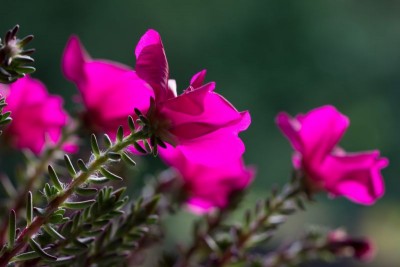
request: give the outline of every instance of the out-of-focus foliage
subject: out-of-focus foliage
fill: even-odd
[[[350,117],[352,124],[342,143],[349,150],[366,150],[378,147],[391,161],[391,165],[383,172],[386,178],[387,190],[385,197],[374,206],[367,208],[357,206],[345,200],[332,201],[326,200],[298,216],[295,222],[287,226],[287,231],[295,233],[299,231],[299,222],[325,223],[334,228],[345,225],[350,232],[370,235],[376,242],[379,249],[377,259],[370,266],[396,266],[398,256],[389,241],[398,245],[400,241],[395,225],[400,225],[400,216],[386,217],[390,213],[400,213],[395,201],[400,201],[399,171],[400,151],[399,125],[400,72],[400,2],[391,0],[283,1],[242,0],[200,1],[127,1],[85,1],[71,0],[67,1],[7,1],[8,8],[0,10],[1,23],[0,32],[4,32],[17,23],[21,25],[21,36],[35,33],[35,66],[37,70],[34,76],[43,80],[51,91],[63,94],[71,111],[78,109],[70,97],[76,93],[75,88],[63,78],[59,67],[62,50],[70,34],[76,32],[94,57],[111,59],[134,66],[134,47],[139,37],[149,28],[155,28],[161,33],[168,53],[172,77],[177,80],[179,89],[186,87],[192,74],[204,68],[208,68],[208,78],[217,82],[217,91],[222,93],[240,110],[247,109],[251,111],[253,122],[249,130],[242,135],[247,146],[246,161],[258,166],[258,175],[248,198],[249,202],[257,196],[265,196],[268,187],[276,183],[283,184],[289,176],[291,150],[286,141],[280,134],[274,124],[273,118],[278,111],[285,110],[293,114],[324,104],[333,104]],[[174,236],[181,238],[187,215],[183,215],[171,224],[180,233]],[[394,230],[386,230],[388,225]]]

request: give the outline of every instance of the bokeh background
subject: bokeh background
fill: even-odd
[[[0,18],[0,32],[4,32],[16,24],[21,24],[21,35],[33,33],[36,37],[32,45],[38,50],[34,55],[37,71],[33,76],[45,82],[51,92],[65,96],[66,107],[71,111],[76,108],[72,96],[78,91],[64,79],[60,70],[60,56],[70,34],[77,34],[93,57],[110,59],[134,66],[134,48],[141,35],[150,27],[161,32],[170,65],[171,76],[177,80],[179,88],[184,89],[193,73],[206,68],[209,80],[217,81],[217,91],[225,96],[240,110],[250,109],[253,122],[248,131],[242,134],[247,148],[245,156],[246,162],[257,166],[258,175],[243,206],[251,206],[255,200],[266,196],[272,186],[284,184],[289,178],[291,149],[274,124],[274,117],[281,109],[292,113],[305,112],[320,105],[332,104],[351,118],[351,126],[340,144],[349,151],[368,150],[378,148],[390,159],[391,165],[383,171],[387,187],[386,196],[372,207],[358,206],[344,199],[331,200],[324,196],[317,197],[319,203],[309,206],[308,210],[295,216],[281,231],[281,239],[288,240],[300,235],[304,224],[313,225],[324,224],[332,228],[343,226],[356,235],[368,235],[375,241],[378,251],[376,261],[362,266],[394,267],[400,265],[400,185],[399,181],[400,141],[399,135],[400,127],[400,2],[393,0],[344,0],[328,1],[246,0],[138,1],[130,0],[110,1],[106,0],[88,1],[69,0],[47,1],[1,1]],[[169,219],[172,234],[180,243],[188,242],[189,223],[194,217],[184,211]],[[336,265],[310,264],[305,266],[359,266],[355,261],[345,261]],[[162,165],[156,165],[156,173]]]

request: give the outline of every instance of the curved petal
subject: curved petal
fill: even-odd
[[[302,144],[302,140],[300,139],[299,132],[301,125],[299,121],[288,114],[284,112],[280,112],[276,117],[275,121],[278,127],[281,131],[287,138],[290,142],[293,148],[298,151],[301,152],[303,148]]]
[[[194,88],[197,88],[202,86],[204,82],[207,71],[205,70],[203,70],[195,74],[192,78],[190,82],[190,86]]]
[[[67,78],[70,78],[77,86],[82,96],[83,101],[87,111],[89,120],[94,125],[96,129],[110,133],[115,132],[119,125],[126,125],[127,115],[132,115],[134,108],[139,108],[143,113],[147,110],[150,100],[154,95],[152,88],[136,74],[133,70],[128,67],[118,63],[104,60],[92,60],[87,57],[83,60],[77,60],[71,63],[69,57],[73,57],[74,55],[78,58],[82,57],[84,51],[76,37],[71,39],[66,49],[63,60],[64,72]],[[67,68],[76,67],[73,72]]]
[[[327,105],[313,110],[302,116],[298,116],[297,118],[301,125],[299,132],[299,138],[303,145],[301,153],[303,154],[304,160],[318,162],[322,162],[326,156],[330,153],[340,140],[349,125],[349,119],[338,111],[335,107]]]
[[[169,69],[167,60],[161,38],[157,31],[150,29],[142,36],[135,50],[136,60],[136,64],[135,69],[138,75],[152,87],[155,93],[155,100],[158,102],[164,101],[169,95],[168,85]]]
[[[236,132],[246,130],[250,123],[250,117],[248,112],[239,112],[224,98],[220,95],[211,91],[215,86],[212,82],[196,90],[186,93],[162,103],[161,111],[171,124],[170,132],[179,139],[186,140],[196,138],[213,132],[225,127],[236,126]]]
[[[168,145],[167,149],[160,149],[160,157],[168,164],[174,166],[176,161],[179,161],[179,155],[183,155],[187,159],[197,164],[201,164],[211,166],[217,166],[240,159],[245,151],[245,147],[242,141],[238,136],[238,131],[232,127],[227,127],[206,135],[193,139],[181,140],[177,146],[175,147]]]
[[[75,82],[76,83],[80,82],[83,79],[85,79],[84,71],[83,69],[84,65],[90,58],[77,36],[73,35],[69,39],[63,53],[62,60],[62,68],[63,72],[67,79]]]
[[[371,205],[384,194],[384,182],[380,171],[388,165],[388,159],[380,157],[379,151],[373,151],[371,152],[366,152],[342,155],[333,155],[327,157],[324,163],[317,172],[319,175],[324,177],[325,189],[333,195],[336,196],[344,196],[357,203],[367,205]]]

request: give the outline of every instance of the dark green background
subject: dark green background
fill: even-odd
[[[400,2],[394,0],[276,1],[261,0],[167,1],[109,1],[105,0],[89,1],[8,1],[0,0],[0,32],[4,32],[18,22],[21,26],[21,34],[35,34],[33,45],[38,50],[35,54],[37,72],[33,75],[46,83],[50,91],[65,96],[67,108],[72,111],[74,104],[70,97],[76,93],[74,86],[65,80],[60,71],[60,56],[70,33],[78,34],[93,57],[110,59],[134,66],[134,48],[141,35],[149,28],[154,28],[161,33],[170,65],[171,77],[176,79],[181,90],[187,85],[192,74],[204,68],[208,69],[208,80],[217,81],[217,91],[225,96],[240,110],[250,109],[253,121],[249,130],[242,135],[247,147],[246,161],[257,166],[258,174],[246,203],[251,206],[253,200],[265,196],[273,184],[283,184],[289,177],[291,149],[274,125],[274,116],[283,109],[291,113],[305,112],[322,104],[332,104],[351,118],[351,125],[341,144],[346,150],[355,151],[379,148],[384,156],[390,157],[391,165],[384,172],[387,188],[386,196],[373,207],[362,207],[341,199],[332,201],[323,196],[319,196],[320,203],[312,205],[308,211],[295,217],[285,228],[284,240],[296,237],[301,230],[304,222],[314,224],[325,224],[333,228],[343,226],[351,230],[354,234],[371,235],[379,248],[377,260],[369,266],[390,267],[399,266],[400,222],[398,163],[400,146],[399,136],[400,62]],[[186,236],[181,232],[189,227],[186,220],[189,215],[184,213],[177,219],[170,219],[175,227],[171,227],[179,237]],[[348,266],[355,266],[352,261]]]

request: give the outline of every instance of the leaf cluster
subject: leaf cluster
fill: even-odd
[[[25,50],[25,46],[32,41],[34,35],[29,35],[21,39],[17,39],[17,34],[19,29],[19,25],[16,25],[14,28],[7,31],[3,40],[0,39],[0,83],[11,83],[22,77],[35,71],[35,68],[29,65],[35,61],[30,55],[36,50],[30,49]]]

